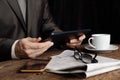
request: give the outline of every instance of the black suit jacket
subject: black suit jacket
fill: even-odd
[[[27,5],[27,6],[26,23],[25,23],[21,12],[17,2],[15,1],[17,0],[0,0],[0,61],[3,60],[11,59],[11,47],[15,40],[27,37],[38,37],[43,35],[44,36],[42,33],[47,30],[51,29],[55,29],[57,32],[57,30],[59,31],[55,25],[52,20],[52,18],[49,13],[48,5],[47,0],[28,0]]]

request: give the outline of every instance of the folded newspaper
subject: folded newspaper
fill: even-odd
[[[86,64],[79,60],[74,59],[73,54],[74,56],[74,52],[71,50],[67,50],[63,51],[61,54],[54,56],[52,56],[52,58],[50,62],[48,64],[45,69],[46,69],[46,71],[59,74],[75,74],[84,75],[84,77],[88,77],[96,75],[107,72],[118,69],[120,69],[120,60],[116,59],[109,58],[107,57],[97,56],[96,58],[98,61],[98,63],[94,63]]]

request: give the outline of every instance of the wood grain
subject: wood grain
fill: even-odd
[[[29,60],[30,59],[23,59],[21,60],[12,60],[1,62],[0,63],[0,80],[119,80],[120,78],[120,69],[109,72],[94,76],[87,78],[82,78],[72,75],[62,75],[45,72],[41,73],[19,73],[18,71],[20,68],[21,67],[25,64],[25,62]],[[103,56],[109,57],[117,59],[120,59],[120,48],[118,50],[106,53],[98,53],[98,55]],[[54,50],[56,51],[52,50],[54,51],[49,51],[39,57],[42,58],[50,58],[50,56],[56,55],[62,52],[64,50]],[[81,50],[84,50],[84,46],[85,46],[84,44],[81,48]],[[119,47],[120,47],[120,45],[118,45]]]

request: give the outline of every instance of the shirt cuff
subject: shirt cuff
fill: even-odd
[[[11,55],[12,59],[19,59],[15,54],[15,47],[16,43],[20,40],[16,40],[13,44],[11,50]]]

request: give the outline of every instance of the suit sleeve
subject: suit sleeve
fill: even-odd
[[[44,0],[45,2],[44,14],[43,19],[44,17],[44,29],[54,29],[54,32],[61,32],[63,30],[60,30],[58,26],[54,23],[53,18],[49,10],[49,8],[48,1],[46,0]]]
[[[0,61],[11,59],[11,49],[12,45],[14,42],[15,41],[7,38],[1,38],[0,41],[0,51],[1,49],[0,54]]]

